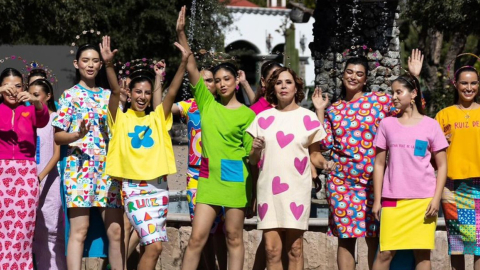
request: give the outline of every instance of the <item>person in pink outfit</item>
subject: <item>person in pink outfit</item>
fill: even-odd
[[[18,70],[7,68],[0,75],[0,92],[2,99],[0,106],[0,269],[18,270],[30,269],[34,268],[32,252],[32,244],[35,227],[36,210],[38,202],[39,188],[37,169],[35,159],[37,128],[43,128],[48,124],[49,120],[48,108],[35,96],[24,90],[22,75]]]

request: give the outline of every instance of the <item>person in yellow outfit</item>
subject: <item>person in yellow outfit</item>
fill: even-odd
[[[131,106],[125,113],[119,109],[120,89],[113,65],[113,58],[117,51],[110,48],[110,37],[104,36],[100,49],[107,68],[107,75],[112,91],[108,107],[108,122],[112,136],[107,157],[111,157],[105,169],[110,176],[123,179],[122,186],[122,195],[124,202],[125,211],[130,222],[140,237],[140,243],[142,247],[142,253],[137,269],[154,269],[162,249],[161,242],[168,241],[166,230],[166,220],[169,199],[167,183],[162,176],[177,173],[171,139],[168,132],[172,125],[171,107],[182,81],[189,53],[179,43],[174,44],[183,52],[182,62],[171,84],[170,89],[162,103],[159,91],[152,90],[153,84],[151,79],[144,75],[133,77],[129,85],[128,100]],[[144,113],[153,99],[153,112],[147,115]]]

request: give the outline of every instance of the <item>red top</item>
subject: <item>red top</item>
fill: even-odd
[[[0,107],[0,160],[26,160],[35,161],[36,141],[36,132],[37,128],[43,128],[49,123],[49,114],[47,106],[43,104],[43,109],[39,111],[35,110],[35,106],[30,106],[20,105],[13,109],[1,102]]]

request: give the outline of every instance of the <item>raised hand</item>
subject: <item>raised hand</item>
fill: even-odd
[[[186,49],[181,45],[177,42],[174,43],[174,44],[182,53],[182,62],[186,63],[187,62],[189,57],[192,53],[191,51]]]
[[[158,76],[159,76],[163,79],[165,77],[166,73],[165,74],[166,66],[165,60],[162,59],[154,65],[154,71],[157,77]]]
[[[176,29],[177,33],[179,33],[184,32],[185,28],[185,20],[186,6],[183,6],[180,11],[179,14],[177,21]]]
[[[39,99],[33,95],[28,92],[25,91],[23,92],[18,93],[16,97],[18,103],[19,102],[31,102],[29,103],[39,102]]]
[[[238,77],[240,82],[245,82],[247,81],[245,72],[242,70],[238,70]]]
[[[316,87],[314,92],[312,96],[312,101],[314,106],[316,110],[324,110],[328,105],[329,103],[328,94],[324,99],[322,95],[322,90],[320,87]]]
[[[99,45],[101,52],[102,57],[104,61],[108,64],[111,64],[115,55],[118,51],[117,49],[116,49],[112,51],[111,48],[110,44],[111,44],[110,40],[110,36],[103,36],[102,41]]]
[[[123,104],[124,103],[127,101],[128,95],[128,86],[126,82],[126,79],[121,79],[120,84],[120,100]]]
[[[0,94],[2,94],[4,93],[9,96],[16,96],[17,94],[17,92],[13,85],[6,84],[0,87]]]
[[[413,49],[411,54],[412,55],[408,57],[408,69],[411,75],[416,76],[414,77],[419,77],[422,67],[424,59],[424,56],[419,49]]]
[[[80,139],[84,137],[88,132],[90,130],[91,124],[90,122],[87,126],[87,122],[84,118],[81,123],[79,128],[78,135],[78,139]]]

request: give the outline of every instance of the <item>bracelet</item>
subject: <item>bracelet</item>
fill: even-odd
[[[114,67],[113,63],[110,61],[105,61],[105,66],[108,67]]]

